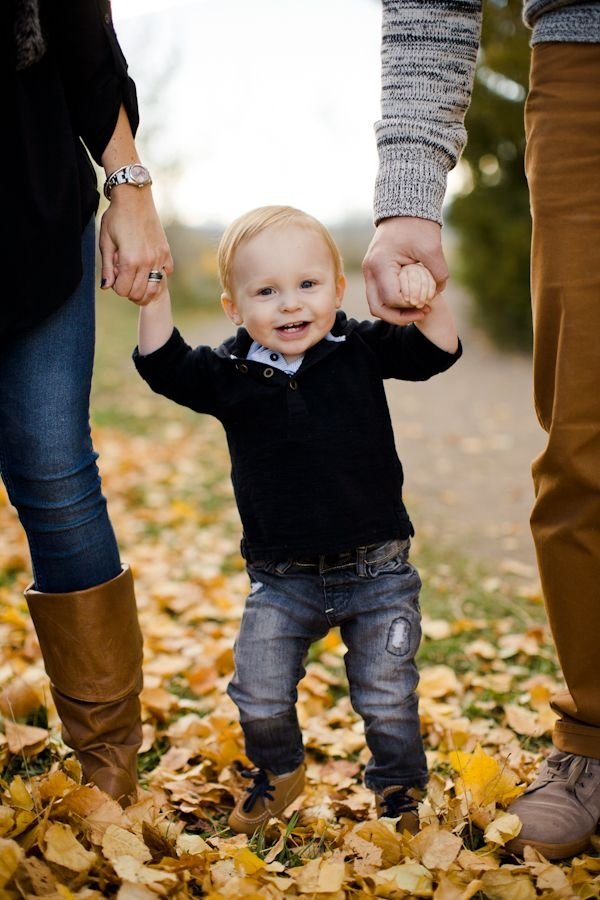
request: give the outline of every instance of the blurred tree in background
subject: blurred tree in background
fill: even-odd
[[[476,319],[499,346],[514,349],[527,349],[531,342],[531,320],[529,283],[530,221],[528,193],[524,172],[524,143],[523,110],[528,80],[530,51],[528,45],[530,34],[521,22],[522,0],[488,0],[484,4],[482,41],[471,106],[466,121],[469,139],[459,166],[463,187],[450,206],[446,220],[456,230],[458,247],[457,275],[473,296]]]

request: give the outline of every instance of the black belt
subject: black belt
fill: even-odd
[[[334,554],[298,556],[291,556],[284,560],[272,561],[266,561],[246,555],[246,560],[249,565],[258,568],[284,568],[288,572],[321,572],[332,569],[355,568],[361,569],[368,564],[378,563],[394,557],[403,551],[408,549],[410,545],[410,539],[394,539],[383,543],[373,544]]]

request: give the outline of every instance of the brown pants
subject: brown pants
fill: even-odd
[[[536,498],[531,521],[548,616],[568,690],[552,699],[560,717],[552,740],[562,750],[600,758],[600,44],[550,43],[533,47],[530,88],[526,109],[527,152],[526,163],[533,217],[532,286],[534,317],[534,383],[536,410],[541,424],[548,434],[547,447],[532,464]]]

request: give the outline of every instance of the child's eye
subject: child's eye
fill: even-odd
[[[307,279],[301,282],[300,287],[305,289],[313,287],[316,283],[312,280]]]
[[[257,292],[259,296],[269,296],[274,293],[272,288],[268,287],[266,287],[261,289]]]

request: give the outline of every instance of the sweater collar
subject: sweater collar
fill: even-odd
[[[216,350],[217,355],[224,358],[246,358],[253,340],[244,327],[240,327],[235,335],[224,341]],[[319,343],[312,347],[306,352],[301,369],[332,352],[342,342],[328,340],[324,338]],[[357,324],[355,320],[348,320],[343,311],[338,311],[330,333],[335,337],[347,336],[353,331]]]

